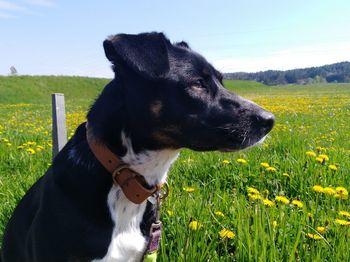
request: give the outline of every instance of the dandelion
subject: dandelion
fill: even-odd
[[[326,231],[326,227],[320,226],[319,225],[316,229],[320,234],[324,234]]]
[[[335,223],[340,225],[349,226],[350,225],[350,221],[339,219],[337,219],[336,218]]]
[[[215,215],[223,217],[225,216],[221,211],[217,211],[216,210]]]
[[[293,200],[292,202],[292,206],[293,205],[299,208],[303,208],[303,203],[301,201],[297,200]]]
[[[307,233],[306,236],[311,239],[315,240],[319,240],[323,238],[317,234]]]
[[[189,228],[194,231],[195,231],[201,228],[202,227],[201,223],[198,223],[200,222],[193,220],[195,221],[191,221],[189,224]]]
[[[270,207],[275,206],[275,203],[272,201],[268,199],[264,199],[262,200],[264,205]]]
[[[324,161],[328,161],[329,159],[329,157],[328,156],[324,154],[320,154],[319,156],[318,154],[318,157],[323,159]]]
[[[237,162],[242,165],[243,165],[247,164],[247,160],[239,158],[238,160],[237,158]]]
[[[17,149],[23,149],[25,147],[22,145],[18,146],[17,145]]]
[[[27,152],[31,154],[35,154],[36,153],[34,149],[30,148],[27,148],[26,151]]]
[[[338,169],[336,165],[331,164],[331,165],[328,166],[329,169],[333,171],[337,171],[337,169]]]
[[[290,175],[287,173],[283,173],[282,175],[288,178],[290,178]]]
[[[248,194],[249,199],[252,200],[261,200],[264,198],[259,194]]]
[[[336,194],[333,196],[336,198],[343,199],[347,200],[345,199],[348,199],[348,192],[346,188],[342,187],[336,187]]]
[[[307,150],[306,155],[312,157],[316,157],[316,153],[312,151],[308,151]]]
[[[275,200],[284,204],[288,204],[291,202],[288,200],[289,199],[283,196],[277,196],[276,195]]]
[[[191,192],[195,191],[195,189],[191,187],[183,187],[183,190],[189,193],[191,193]]]
[[[320,163],[322,164],[324,161],[324,159],[319,157],[316,157],[315,160]]]
[[[275,219],[272,223],[273,228],[276,228],[278,225],[277,221]]]
[[[265,168],[267,168],[271,166],[267,163],[265,162],[261,162],[263,163],[260,163],[260,167],[261,166]]]
[[[173,216],[173,211],[169,210],[167,210],[167,212],[169,216]]]
[[[334,195],[336,192],[333,188],[329,187],[325,187],[323,190],[323,192],[329,195]]]
[[[230,161],[226,159],[221,162],[226,165],[230,164]]]
[[[222,229],[219,233],[220,237],[223,238],[233,239],[235,237],[235,233],[233,231],[226,229]]]
[[[338,214],[342,216],[344,216],[348,218],[350,218],[350,212],[344,211],[339,211]]]
[[[271,167],[271,166],[267,168],[266,167],[266,171],[271,172],[276,172],[277,169],[275,167]]]
[[[248,187],[247,190],[248,193],[253,194],[260,194],[260,192],[256,189],[252,187]]]
[[[319,185],[314,185],[316,186],[313,186],[312,190],[315,192],[319,193],[323,193],[324,192],[324,188],[323,187]]]

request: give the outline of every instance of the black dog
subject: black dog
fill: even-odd
[[[255,104],[229,92],[223,86],[222,75],[200,55],[190,49],[185,42],[173,44],[161,33],[146,33],[137,35],[120,34],[112,37],[104,42],[105,55],[114,65],[115,77],[105,88],[87,114],[88,123],[80,125],[71,139],[54,160],[52,165],[45,175],[35,183],[18,205],[6,229],[2,249],[2,262],[51,261],[141,261],[150,237],[149,232],[156,219],[158,205],[151,201],[152,195],[158,200],[159,185],[165,182],[168,169],[177,156],[181,147],[201,151],[217,150],[224,151],[235,151],[251,146],[264,138],[273,127],[274,119],[273,115]]]

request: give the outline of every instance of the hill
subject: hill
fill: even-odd
[[[0,104],[27,103],[32,103],[36,104],[41,103],[51,103],[51,93],[64,93],[65,95],[66,101],[73,101],[77,104],[89,104],[101,91],[110,80],[108,79],[82,77],[60,76],[0,76]],[[225,85],[228,89],[242,93],[268,87],[264,84],[253,81],[238,81],[225,80]]]
[[[109,79],[105,79],[82,77],[54,76],[0,76],[0,103],[51,103],[51,93],[64,93],[66,98],[76,101],[81,100],[91,100],[96,97],[110,80]]]
[[[269,85],[301,84],[308,84],[331,83],[346,83],[350,82],[350,62],[341,62],[338,63],[316,67],[289,70],[285,71],[271,70],[252,73],[239,72],[235,73],[225,73],[224,75],[225,79],[234,80],[250,80],[260,82]]]

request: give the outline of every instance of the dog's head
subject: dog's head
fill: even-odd
[[[118,106],[123,112],[123,129],[137,148],[141,149],[186,148],[203,151],[210,150],[232,151],[242,149],[253,145],[264,138],[274,125],[274,116],[254,103],[230,92],[224,88],[222,75],[209,63],[202,56],[195,52],[184,42],[173,44],[161,33],[145,33],[137,35],[122,34],[113,36],[104,41],[104,47],[107,58],[113,63],[116,76],[115,83],[107,88],[119,90],[117,91],[105,91],[105,103],[116,108],[107,110],[116,111]],[[120,120],[109,114],[109,123]]]

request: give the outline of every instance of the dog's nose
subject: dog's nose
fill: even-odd
[[[259,115],[260,124],[262,128],[263,130],[264,128],[265,134],[266,134],[271,131],[271,130],[273,127],[275,122],[275,118],[273,114],[269,112],[265,111]]]

